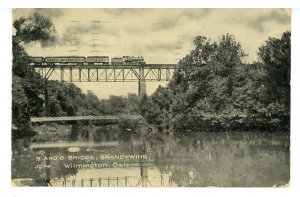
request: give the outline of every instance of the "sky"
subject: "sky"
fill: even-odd
[[[13,12],[13,18],[27,17],[34,12],[38,12],[49,17],[54,24],[57,34],[57,41],[51,45],[47,45],[37,42],[33,42],[23,45],[30,56],[75,55],[87,56],[94,55],[106,55],[112,57],[128,55],[137,56],[144,56],[146,63],[176,63],[193,49],[193,40],[198,35],[205,36],[213,41],[217,41],[220,36],[228,33],[233,34],[238,42],[240,42],[243,49],[249,55],[243,59],[246,64],[258,60],[257,53],[259,47],[270,37],[280,37],[283,32],[290,31],[291,27],[289,10],[279,9],[15,9]],[[137,93],[137,83],[117,83],[113,82],[109,83],[97,83],[76,83],[83,91],[92,90],[99,98],[107,98],[110,94],[121,95],[127,95],[128,92]],[[158,85],[166,86],[166,82],[149,82],[147,85],[147,94],[149,95],[154,92]]]

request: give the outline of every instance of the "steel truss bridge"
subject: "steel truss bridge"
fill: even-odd
[[[170,81],[173,75],[175,69],[177,65],[175,64],[157,64],[135,65],[103,65],[85,65],[71,64],[49,65],[44,65],[33,65],[34,69],[43,77],[46,79],[63,81],[68,82],[115,82],[150,81]]]

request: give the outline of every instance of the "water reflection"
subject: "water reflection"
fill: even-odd
[[[74,186],[180,186],[270,186],[287,184],[289,180],[289,134],[281,133],[195,133],[191,132],[182,134],[139,133],[132,130],[127,131],[111,125],[99,127],[94,126],[89,128],[73,127],[62,141],[55,143],[60,144],[70,143],[70,145],[55,147],[49,142],[40,147],[31,139],[13,142],[12,178],[16,180],[27,179],[32,180],[31,185]],[[144,155],[148,158],[129,158],[134,155]],[[70,151],[72,146],[74,151]]]

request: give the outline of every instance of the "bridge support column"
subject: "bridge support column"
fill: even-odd
[[[144,69],[142,68],[140,68],[139,72],[140,78],[138,84],[138,89],[139,87],[138,93],[139,97],[141,97],[142,98],[145,94],[146,96],[146,83],[144,73]]]
[[[139,80],[138,85],[138,89],[139,87],[138,93],[139,97],[144,97],[142,96],[146,95],[146,84],[145,80]]]

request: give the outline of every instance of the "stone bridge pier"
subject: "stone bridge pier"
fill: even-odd
[[[142,98],[145,94],[146,96],[146,81],[144,80],[139,80],[138,85],[138,93],[139,97],[141,97]]]
[[[138,94],[141,99],[144,95],[146,95],[146,85],[145,76],[144,69],[142,68],[140,68],[140,78],[138,82]]]

